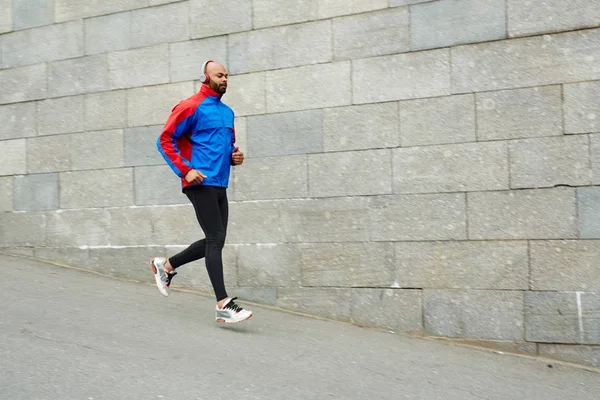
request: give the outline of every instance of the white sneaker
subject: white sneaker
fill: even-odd
[[[248,319],[252,317],[253,313],[248,310],[246,310],[239,306],[233,301],[237,299],[237,297],[228,299],[224,304],[222,308],[216,307],[216,321],[220,323],[235,323],[243,321]]]
[[[163,296],[168,296],[168,286],[167,284],[168,278],[164,268],[166,262],[166,258],[162,257],[155,257],[151,262],[151,268],[154,274],[155,279],[158,289]]]

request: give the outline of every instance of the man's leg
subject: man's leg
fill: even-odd
[[[206,239],[202,239],[193,243],[185,249],[177,254],[169,258],[165,264],[165,270],[168,272],[173,272],[177,268],[181,266],[205,257],[206,247]]]
[[[226,189],[204,186],[195,186],[187,188],[185,193],[193,204],[198,221],[205,235],[204,255],[207,271],[218,302],[227,299],[227,295],[224,283],[222,257],[222,251],[225,242],[226,228],[223,223],[224,221],[221,208],[223,203],[219,192]],[[200,253],[200,249],[196,249],[195,257]],[[225,209],[225,213],[229,212]]]

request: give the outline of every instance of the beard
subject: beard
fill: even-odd
[[[227,87],[225,86],[221,86],[217,84],[211,80],[209,83],[209,86],[216,92],[222,95],[226,93]]]

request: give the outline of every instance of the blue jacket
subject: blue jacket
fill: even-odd
[[[199,92],[177,104],[173,109],[157,141],[158,150],[171,168],[181,179],[183,188],[191,185],[183,178],[192,169],[198,170],[207,176],[200,185],[207,186],[228,187],[231,166],[235,140],[234,119],[234,113],[230,107],[221,102],[221,95],[203,84]]]

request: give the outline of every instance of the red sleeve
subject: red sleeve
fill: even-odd
[[[195,111],[198,105],[196,102],[185,100],[176,105],[173,109],[161,133],[157,143],[159,151],[167,163],[178,176],[183,178],[192,168],[188,160],[183,157],[177,143],[179,138],[189,132],[191,127]]]

